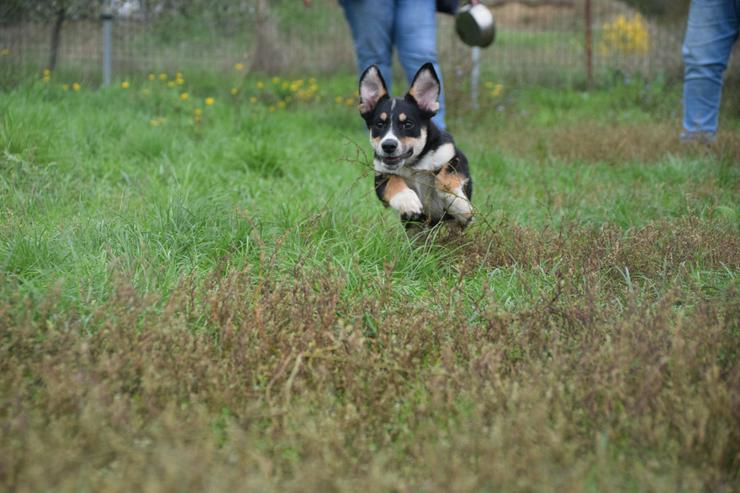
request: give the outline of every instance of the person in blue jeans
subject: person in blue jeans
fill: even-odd
[[[740,31],[740,0],[691,0],[686,33],[682,52],[685,65],[683,101],[684,105],[683,131],[680,140],[712,143],[716,138],[723,77],[733,45]]]
[[[362,73],[368,66],[374,64],[378,66],[390,92],[392,80],[391,68],[393,47],[397,49],[400,61],[409,83],[418,69],[425,63],[432,62],[441,82],[441,71],[437,60],[436,37],[436,0],[339,0],[351,30],[356,53],[358,74]],[[439,99],[440,109],[432,121],[439,127],[445,129],[445,112],[444,89]]]

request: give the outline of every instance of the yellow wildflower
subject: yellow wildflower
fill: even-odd
[[[281,100],[277,102],[277,107],[280,109],[284,109],[286,106],[286,102],[282,100]]]
[[[169,88],[173,88],[176,87],[176,82],[174,81],[168,81],[167,83],[167,87]]]
[[[72,86],[73,91],[79,91],[81,89],[81,85],[77,82],[73,82]]]
[[[159,74],[159,79],[163,81],[164,81],[168,79],[168,75],[165,73],[163,72]]]
[[[204,101],[206,106],[210,106],[214,104],[215,103],[215,99],[212,97],[206,97]]]
[[[249,99],[250,103],[255,104],[257,102],[257,98],[255,96],[251,96]]]
[[[189,98],[189,93],[187,92],[182,92],[179,97],[182,101],[187,101]]]
[[[489,94],[490,94],[491,97],[495,98],[501,95],[503,91],[504,87],[503,84],[498,83],[493,86],[493,87]]]
[[[203,110],[200,108],[195,108],[194,111],[194,116],[201,116]]]
[[[280,77],[274,76],[271,80],[273,84],[278,84],[280,81]]]
[[[356,102],[354,98],[346,98],[344,102],[345,102],[345,104],[349,106],[353,106]]]
[[[268,111],[271,112],[275,112],[276,109],[274,105],[273,107],[272,105],[268,107]]]
[[[258,81],[256,84],[256,88],[259,89],[263,89],[264,87],[264,83],[262,81]]]
[[[230,93],[232,96],[236,96],[239,92],[239,88],[235,87],[233,87],[230,89]]]
[[[11,52],[10,48],[4,48],[0,50],[0,56],[10,56]]]
[[[147,77],[149,81],[152,81],[156,79],[156,77],[154,73],[149,73]]]
[[[123,81],[121,84],[121,88],[123,89],[127,89],[131,86],[130,85],[129,81]]]
[[[43,70],[43,76],[46,77],[50,77],[51,73],[50,69],[47,68]]]
[[[65,83],[62,86],[62,87],[64,91],[68,91],[69,89],[69,84]]]
[[[342,103],[344,98],[341,96],[336,96],[335,98],[335,102],[339,104],[341,104]]]
[[[236,63],[234,66],[234,68],[235,70],[240,72],[244,70],[244,65],[241,63]]]

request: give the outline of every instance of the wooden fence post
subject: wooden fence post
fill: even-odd
[[[585,37],[584,41],[585,45],[586,67],[586,76],[587,88],[591,89],[593,85],[593,61],[592,38],[592,0],[585,0]]]
[[[110,0],[104,0],[101,16],[103,47],[102,73],[103,85],[107,87],[111,85],[112,71],[112,25],[113,15]]]

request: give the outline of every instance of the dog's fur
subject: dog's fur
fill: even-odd
[[[456,146],[451,135],[437,127],[431,120],[439,108],[440,83],[432,64],[428,63],[421,67],[415,76],[408,92],[403,98],[391,98],[378,67],[374,65],[367,68],[360,78],[360,112],[367,125],[374,153],[375,187],[378,198],[386,205],[398,211],[402,221],[410,233],[429,228],[443,221],[451,221],[462,229],[469,224],[473,216],[472,199],[472,182],[466,157]]]

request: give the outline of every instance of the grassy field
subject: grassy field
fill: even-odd
[[[460,108],[467,95],[450,87],[450,127],[472,163],[478,219],[462,238],[438,230],[428,245],[410,245],[395,215],[375,200],[366,135],[353,104],[354,77],[292,81],[249,78],[185,77],[171,84],[155,79],[130,80],[103,91],[73,86],[73,80],[29,81],[0,94],[0,483],[6,491],[726,491],[740,488],[740,310],[737,275],[740,268],[740,120],[728,95],[719,143],[711,149],[679,145],[679,88],[636,81],[592,92],[487,86],[483,110],[474,114]]]

